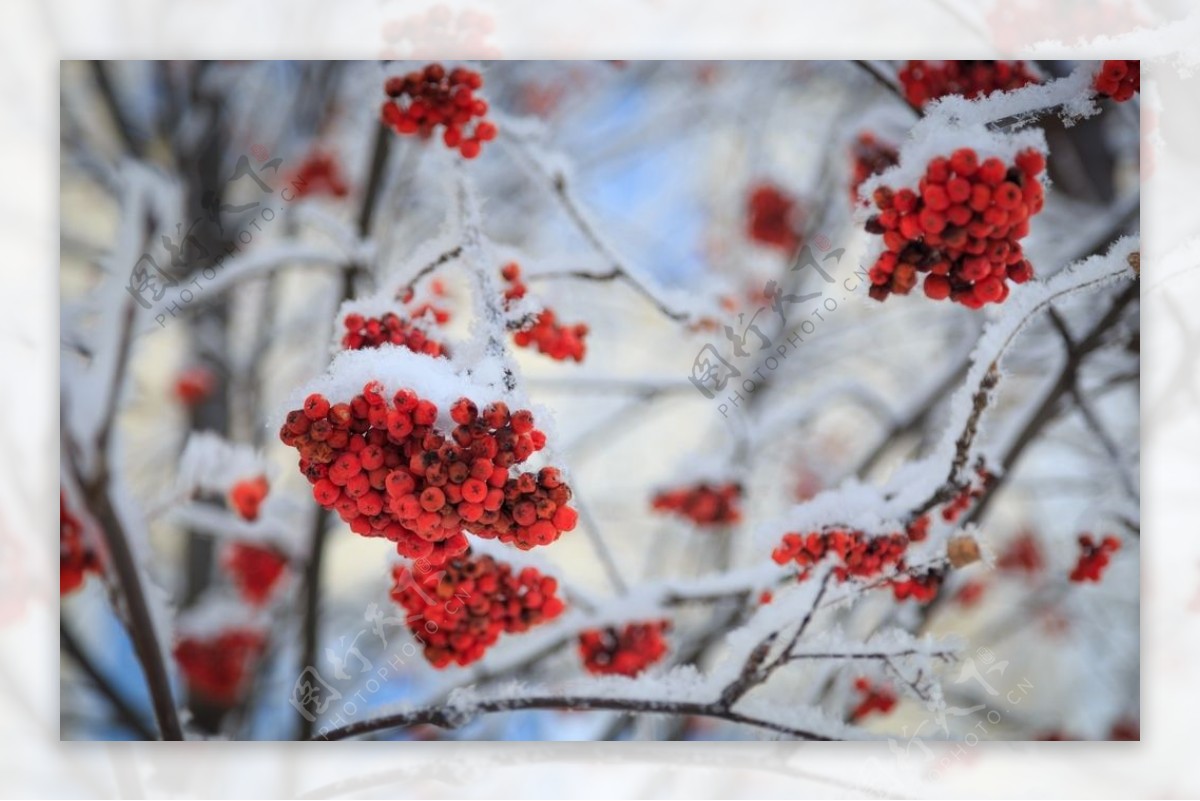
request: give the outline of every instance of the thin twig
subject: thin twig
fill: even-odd
[[[117,714],[118,719],[143,740],[155,740],[156,736],[152,729],[146,725],[140,716],[95,665],[64,622],[60,621],[60,643],[63,652],[68,655],[87,676],[95,688],[109,703]]]

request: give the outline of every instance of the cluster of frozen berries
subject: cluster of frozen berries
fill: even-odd
[[[1069,577],[1072,582],[1082,583],[1088,581],[1099,582],[1110,561],[1110,555],[1120,549],[1120,542],[1117,537],[1109,535],[1098,541],[1091,534],[1085,533],[1079,536],[1078,541],[1080,552],[1078,560]]]
[[[997,91],[1007,91],[1040,82],[1038,77],[1032,73],[1024,62],[973,60],[952,61],[909,61],[897,74],[907,100],[916,108],[921,108],[932,101],[948,95],[959,95],[969,98],[984,96]]]
[[[371,382],[348,403],[332,403],[319,393],[308,396],[302,409],[291,411],[280,431],[280,439],[300,452],[299,468],[313,486],[314,499],[325,508],[335,510],[359,535],[384,537],[396,543],[400,555],[437,564],[468,550],[463,528],[479,537],[499,539],[525,549],[550,543],[575,526],[578,514],[568,504],[572,492],[554,466],[510,476],[510,469],[544,447],[547,439],[528,410],[510,411],[500,400],[479,411],[473,401],[461,397],[449,411],[455,426],[448,435],[435,430],[439,408],[410,389],[401,389],[388,401],[380,382]]]
[[[516,571],[509,565],[486,555],[467,554],[449,560],[440,570],[415,571],[400,565],[394,571],[393,600],[406,610],[406,624],[423,646],[424,657],[436,668],[441,669],[453,663],[464,666],[480,659],[502,633],[519,633],[556,617],[564,610],[564,604],[557,594],[557,580],[529,567]]]
[[[252,605],[261,606],[270,598],[287,574],[289,562],[287,555],[274,547],[245,542],[232,542],[224,549],[221,559],[222,567],[232,580],[242,598]]]
[[[316,196],[324,194],[339,198],[347,196],[349,190],[339,164],[331,154],[317,151],[307,157],[291,177],[289,184],[296,198]]]
[[[874,712],[885,714],[889,713],[897,703],[897,697],[891,689],[883,686],[875,686],[866,677],[860,677],[855,680],[854,688],[863,697],[849,716],[854,721],[858,721]]]
[[[258,518],[260,507],[269,492],[269,482],[265,476],[261,475],[251,478],[243,479],[234,483],[227,494],[230,507],[243,519],[249,521],[254,521]]]
[[[209,638],[183,636],[174,646],[174,656],[189,689],[194,694],[212,703],[228,707],[236,703],[248,687],[253,665],[262,651],[265,641],[263,633],[251,629],[231,628]]]
[[[747,198],[746,219],[746,234],[752,241],[790,253],[799,246],[801,239],[800,231],[802,226],[801,211],[795,199],[776,186],[764,182],[752,188]]]
[[[1044,568],[1044,560],[1041,549],[1033,533],[1026,531],[1019,535],[1008,544],[997,559],[995,564],[998,569],[1005,571],[1031,574],[1039,572]]]
[[[879,212],[866,220],[867,232],[882,235],[885,249],[870,270],[870,297],[882,301],[890,294],[908,294],[917,283],[919,274],[924,274],[924,293],[933,300],[949,299],[974,309],[1006,300],[1009,292],[1008,281],[1020,284],[1032,278],[1032,266],[1024,257],[1020,242],[1029,232],[1029,218],[1041,211],[1044,202],[1043,187],[1038,177],[1046,167],[1044,157],[1032,148],[1018,153],[1012,167],[993,157],[980,162],[973,148],[960,148],[950,156],[931,159],[917,189],[877,187],[872,196]]]
[[[359,350],[379,347],[388,344],[404,347],[413,352],[438,357],[449,355],[446,345],[429,336],[427,332],[410,320],[391,312],[386,312],[380,317],[368,317],[355,313],[347,314],[344,320],[345,333],[342,338],[342,347],[351,350]],[[429,312],[439,325],[449,319],[448,312],[429,306],[422,306],[414,315],[414,319]]]
[[[447,71],[441,64],[433,63],[421,70],[387,79],[385,90],[390,99],[382,105],[382,120],[399,135],[417,135],[427,139],[441,126],[443,141],[448,148],[457,149],[464,158],[472,159],[479,155],[482,143],[495,139],[497,127],[486,118],[488,103],[474,94],[484,83],[479,72],[460,67]]]
[[[743,488],[737,483],[713,484],[702,482],[695,485],[660,492],[652,499],[652,506],[655,511],[671,512],[690,520],[699,526],[716,526],[734,524],[741,520],[740,502]]]
[[[68,509],[64,495],[60,493],[60,595],[67,595],[82,586],[89,572],[99,574],[102,570],[99,558],[94,549],[84,541],[83,527],[80,522]]]
[[[1127,101],[1136,93],[1140,91],[1140,60],[1105,60],[1102,65],[1094,80],[1093,86],[1097,92],[1119,102]]]
[[[897,148],[890,144],[881,140],[869,131],[863,131],[857,136],[851,148],[852,168],[850,191],[852,203],[856,203],[860,185],[869,178],[879,174],[898,163],[899,155]]]
[[[551,309],[543,309],[531,325],[519,329],[513,333],[514,344],[520,347],[536,347],[540,353],[560,361],[570,359],[581,363],[586,353],[586,337],[590,329],[583,323],[563,325]],[[507,285],[504,296],[507,304],[519,299],[527,293],[527,286],[521,279],[520,265],[511,262],[502,266],[501,275]]]
[[[663,658],[668,651],[665,635],[671,628],[668,620],[639,623],[629,623],[621,628],[611,627],[583,631],[579,638],[579,652],[586,670],[593,674],[612,674],[634,677]]]
[[[183,403],[188,406],[195,406],[208,398],[215,387],[216,380],[211,370],[202,365],[193,365],[180,372],[176,379],[175,388],[175,395]]]
[[[896,601],[903,601],[911,599],[923,604],[932,601],[937,595],[940,590],[944,576],[943,570],[933,569],[921,573],[908,575],[902,578],[893,579],[890,583]]]
[[[772,552],[772,559],[779,565],[795,562],[801,569],[799,579],[807,578],[813,566],[830,554],[838,559],[832,575],[839,581],[872,578],[892,568],[903,570],[905,556],[910,543],[923,541],[928,534],[929,518],[923,515],[907,526],[905,531],[873,536],[856,529],[833,528],[807,534],[791,533],[785,534],[780,545]]]
[[[995,478],[981,466],[976,468],[976,479],[969,485],[965,487],[953,498],[942,507],[941,514],[943,519],[948,522],[953,522],[977,500],[982,497]]]

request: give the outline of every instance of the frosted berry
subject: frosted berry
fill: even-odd
[[[851,720],[856,722],[875,712],[886,715],[893,709],[898,700],[895,694],[890,688],[874,685],[864,677],[859,677],[854,684],[855,690],[863,697],[850,714]]]
[[[435,357],[448,356],[449,350],[446,345],[431,336],[427,330],[416,322],[421,319],[430,320],[432,325],[442,325],[449,320],[449,312],[426,304],[411,312],[409,317],[402,317],[392,312],[387,312],[377,318],[354,313],[346,315],[343,321],[345,332],[342,338],[342,347],[351,350],[375,348],[388,344],[404,347],[413,352]]]
[[[406,624],[421,642],[426,660],[438,670],[453,664],[464,666],[479,660],[502,633],[520,633],[560,615],[565,607],[557,592],[557,581],[530,567],[518,570],[487,555],[477,556],[468,554],[452,558],[439,570],[415,570],[402,566],[395,568],[391,598],[406,611]]]
[[[914,107],[921,108],[932,101],[948,95],[960,95],[967,98],[981,97],[997,91],[1006,91],[1041,82],[1023,61],[1009,61],[960,60],[956,61],[908,61],[897,76],[907,99]]]
[[[245,542],[233,542],[224,549],[221,560],[222,567],[232,580],[243,599],[254,605],[262,605],[281,584],[288,572],[288,558],[283,552],[271,546]]]
[[[1080,549],[1078,560],[1069,577],[1072,582],[1082,583],[1088,581],[1099,582],[1109,563],[1111,554],[1120,549],[1120,541],[1115,536],[1109,535],[1097,542],[1091,534],[1085,533],[1079,536],[1078,541]]]
[[[1094,80],[1093,86],[1098,93],[1119,102],[1127,101],[1136,93],[1140,91],[1140,60],[1107,60],[1102,63],[1101,67]]]
[[[387,79],[384,89],[389,98],[382,106],[382,121],[399,135],[415,135],[427,140],[440,130],[443,143],[450,149],[456,149],[465,158],[472,159],[480,155],[482,143],[495,139],[498,132],[495,124],[485,118],[488,110],[488,103],[474,94],[484,84],[479,72],[460,67],[448,70],[435,62],[421,70]]]
[[[781,565],[793,562],[800,567],[799,578],[805,579],[816,564],[828,556],[834,560],[833,577],[840,582],[856,579],[871,579],[891,571],[903,571],[905,567],[904,559],[910,543],[923,541],[927,536],[929,520],[923,515],[908,525],[905,531],[872,536],[860,530],[841,528],[831,528],[806,534],[794,533],[785,534],[780,545],[772,553],[773,560]]]
[[[691,486],[663,491],[653,497],[652,506],[656,511],[673,513],[690,520],[698,526],[707,527],[736,524],[741,520],[740,504],[742,496],[742,486],[737,483],[711,484],[704,481]]]
[[[216,385],[216,380],[211,370],[203,365],[194,365],[180,372],[175,383],[175,395],[183,403],[188,406],[195,406],[210,397]]]
[[[934,300],[948,299],[974,309],[1006,300],[1010,284],[1021,284],[1033,277],[1032,266],[1024,256],[1020,242],[1029,232],[1029,219],[1041,211],[1045,196],[1040,177],[1045,168],[1045,158],[1034,149],[1018,152],[1011,167],[995,157],[980,161],[972,148],[961,148],[948,156],[932,158],[916,188],[877,187],[871,196],[877,212],[866,221],[866,232],[881,236],[885,248],[869,270],[871,298],[882,301],[892,294],[908,294],[921,279],[925,295]]]
[[[555,312],[548,308],[542,310],[532,321],[513,332],[513,341],[516,346],[524,348],[536,347],[539,352],[559,361],[571,360],[581,363],[586,353],[586,338],[590,328],[585,323],[564,324],[559,321]],[[523,297],[527,292],[527,287],[521,279],[520,267],[515,263],[507,263],[501,270],[501,275],[506,283],[505,297],[506,305]]]
[[[615,627],[586,630],[581,633],[579,639],[579,652],[585,668],[588,672],[599,675],[612,674],[634,677],[663,658],[668,650],[664,634],[670,630],[669,620],[627,624],[619,629]]]
[[[287,184],[293,193],[293,198],[327,195],[337,198],[345,197],[349,190],[340,165],[332,154],[320,151],[311,152],[289,178]]]
[[[257,519],[259,514],[259,508],[269,492],[269,482],[265,476],[260,475],[253,478],[245,479],[236,482],[229,491],[228,498],[230,507],[244,520],[253,521]]]

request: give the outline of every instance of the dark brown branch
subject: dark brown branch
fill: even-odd
[[[802,740],[813,741],[832,741],[836,738],[746,715],[725,708],[718,702],[655,701],[630,698],[583,696],[530,696],[479,701],[468,709],[454,710],[441,706],[427,707],[346,725],[312,738],[318,740],[341,740],[388,730],[426,724],[452,729],[463,725],[476,715],[525,710],[615,711],[647,714],[701,716],[751,726]]]
[[[105,106],[111,117],[118,134],[127,151],[136,158],[142,157],[144,149],[140,140],[136,137],[125,113],[121,106],[115,90],[106,70],[104,62],[93,60],[88,62]]]

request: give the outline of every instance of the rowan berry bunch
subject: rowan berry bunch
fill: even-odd
[[[773,184],[763,183],[753,187],[747,197],[746,218],[746,235],[752,240],[766,246],[779,249],[787,253],[793,252],[801,243],[802,212],[796,200]]]
[[[468,550],[464,529],[482,538],[495,538],[524,549],[551,543],[575,526],[578,514],[568,505],[572,492],[554,466],[510,476],[510,471],[546,445],[545,433],[536,428],[532,413],[525,409],[510,413],[506,404],[497,400],[480,412],[473,401],[461,397],[449,410],[455,426],[448,435],[437,430],[438,407],[409,389],[398,390],[389,403],[379,382],[371,382],[348,403],[332,403],[320,394],[309,395],[302,408],[289,413],[279,435],[282,441],[300,451],[299,468],[313,486],[314,499],[325,508],[335,510],[355,533],[392,540],[401,555],[439,564]]]
[[[965,608],[970,608],[976,606],[981,600],[986,592],[987,586],[984,582],[976,579],[971,579],[961,585],[952,598],[954,602]]]
[[[177,377],[175,385],[175,395],[184,404],[188,406],[194,406],[204,401],[211,395],[216,383],[212,371],[202,365],[196,365],[184,369]]]
[[[82,586],[89,572],[99,575],[103,570],[97,553],[84,539],[83,525],[68,509],[64,493],[60,493],[60,595],[67,595]]]
[[[332,154],[318,151],[312,153],[304,160],[291,177],[288,183],[296,198],[317,196],[322,194],[340,198],[344,197],[350,192],[339,164]]]
[[[1110,561],[1110,555],[1120,549],[1120,541],[1116,536],[1109,535],[1098,541],[1089,533],[1079,535],[1078,541],[1080,552],[1077,563],[1070,574],[1070,581],[1080,583],[1088,581],[1099,582]]]
[[[486,118],[488,103],[474,94],[484,84],[479,72],[460,67],[447,71],[441,64],[433,63],[421,70],[389,78],[385,84],[385,90],[389,98],[382,106],[382,120],[399,135],[416,135],[428,140],[440,127],[443,141],[449,149],[457,149],[464,158],[473,159],[479,155],[483,143],[495,139],[497,127]]]
[[[549,309],[543,309],[532,323],[516,330],[513,335],[514,344],[523,348],[536,347],[539,352],[559,361],[570,359],[581,363],[586,353],[586,337],[590,328],[584,323],[569,325],[560,323],[555,313]],[[507,285],[504,297],[507,304],[524,297],[528,288],[521,278],[520,266],[515,263],[508,263],[501,268],[501,275]]]
[[[1105,60],[1102,65],[1094,80],[1093,86],[1097,92],[1118,102],[1124,102],[1130,99],[1136,93],[1140,91],[1140,60]]]
[[[1044,566],[1044,560],[1041,549],[1033,533],[1027,531],[1020,534],[1007,545],[996,561],[996,567],[1001,570],[1012,572],[1021,572],[1029,574],[1040,572]]]
[[[1021,61],[960,60],[956,61],[909,61],[897,74],[907,100],[916,108],[922,108],[930,102],[948,95],[959,95],[969,98],[984,96],[997,91],[1006,91],[1032,84],[1040,83],[1040,79]]]
[[[652,499],[652,508],[657,511],[673,513],[690,520],[698,526],[707,527],[735,524],[741,521],[740,501],[744,492],[740,483],[713,484],[702,482],[695,485],[660,492]]]
[[[785,534],[780,545],[772,552],[773,561],[781,565],[794,562],[802,569],[798,577],[801,581],[808,577],[813,567],[829,555],[837,560],[832,574],[840,583],[852,579],[869,579],[880,575],[890,569],[904,571],[906,554],[910,543],[923,541],[928,534],[929,518],[922,515],[906,527],[905,531],[873,536],[856,529],[832,528],[807,534],[793,533]]]
[[[1029,232],[1029,219],[1041,211],[1045,199],[1039,176],[1045,168],[1044,156],[1032,148],[1019,152],[1010,167],[995,156],[980,162],[973,148],[959,148],[949,158],[938,157],[930,161],[917,189],[877,187],[872,196],[879,213],[867,219],[866,231],[882,236],[885,249],[870,270],[870,297],[882,301],[892,294],[908,294],[923,273],[925,296],[935,300],[949,299],[976,310],[987,303],[1002,303],[1009,294],[1008,282],[1023,283],[1033,276],[1032,266],[1024,256],[1020,242]]]
[[[428,313],[439,326],[449,320],[449,313],[426,303],[415,311],[410,320],[391,312],[386,312],[380,317],[368,317],[355,313],[347,314],[343,321],[345,332],[342,338],[342,347],[351,350],[360,350],[379,347],[388,344],[404,347],[413,352],[436,357],[448,356],[449,350],[446,345],[429,336],[425,330],[412,321]]]
[[[588,672],[598,675],[619,675],[634,677],[663,658],[668,650],[665,635],[671,628],[668,620],[639,623],[629,623],[621,628],[611,627],[583,631],[579,638],[579,652],[585,668]]]
[[[221,706],[233,706],[248,689],[252,666],[263,650],[265,639],[261,632],[252,629],[230,628],[210,638],[184,637],[178,640],[174,648],[174,656],[189,690],[196,695]]]
[[[905,601],[911,599],[923,604],[931,602],[937,595],[940,590],[944,576],[943,570],[934,569],[896,579],[889,582],[897,601]]]
[[[873,685],[866,677],[858,677],[854,684],[855,690],[863,697],[851,713],[851,720],[858,721],[875,712],[882,714],[887,714],[893,709],[898,700],[894,692],[888,687]]]
[[[258,519],[260,507],[269,492],[269,482],[265,476],[261,475],[255,477],[236,481],[228,492],[228,503],[240,517],[248,521],[254,521]]]
[[[970,507],[974,501],[982,497],[995,479],[985,468],[979,465],[976,469],[976,479],[968,486],[963,489],[942,507],[941,514],[943,519],[948,522],[955,522],[960,515]]]
[[[245,542],[233,542],[223,550],[221,562],[223,568],[232,580],[242,598],[252,605],[261,606],[270,598],[287,574],[289,561],[287,555],[274,547]]]
[[[520,633],[558,616],[565,608],[557,593],[557,580],[529,567],[516,571],[509,565],[486,555],[475,556],[469,553],[448,560],[441,570],[414,571],[404,566],[395,567],[391,598],[407,611],[406,624],[423,645],[424,657],[436,668],[441,669],[453,663],[464,666],[478,660],[498,639],[501,633]]]
[[[894,146],[881,140],[868,130],[858,134],[851,148],[852,172],[850,188],[851,202],[858,203],[858,189],[865,180],[898,164],[899,152]]]

